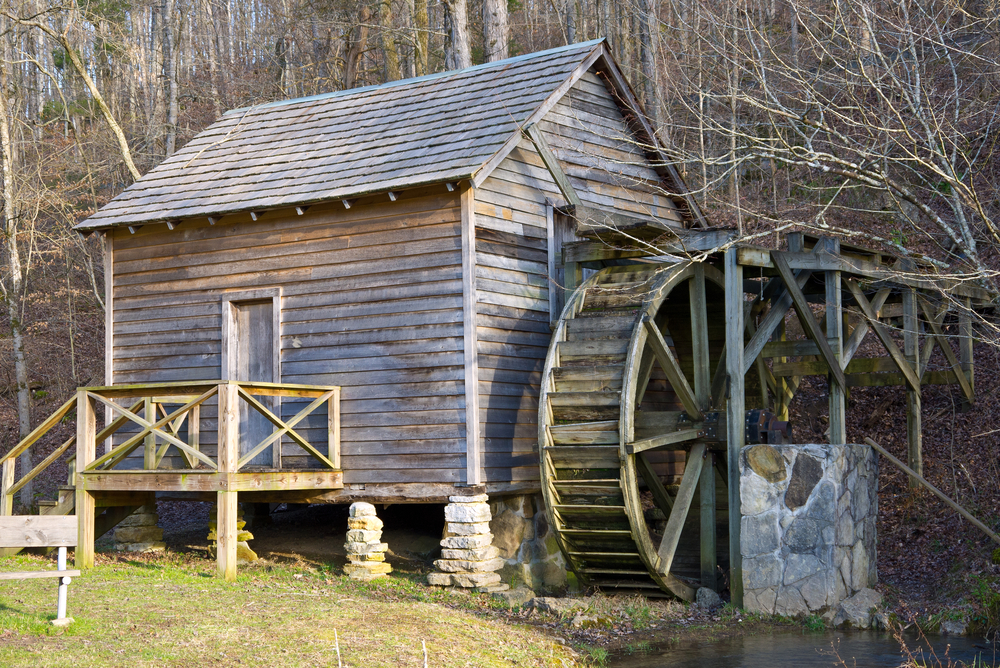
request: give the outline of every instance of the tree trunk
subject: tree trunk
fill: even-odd
[[[445,16],[445,70],[463,69],[472,65],[468,27],[466,0],[444,0]]]
[[[345,57],[345,61],[343,81],[343,89],[349,89],[354,87],[357,74],[357,66],[362,52],[366,49],[368,29],[367,23],[370,18],[370,12],[367,7],[362,7],[359,13],[359,21],[357,26],[354,30],[354,35],[351,39],[350,46]]]
[[[167,90],[167,114],[165,126],[166,139],[165,144],[165,156],[169,157],[176,151],[176,138],[179,107],[178,102],[177,63],[175,51],[174,20],[175,0],[164,0],[162,13],[163,35],[162,47],[163,51],[163,74]]]
[[[639,27],[640,59],[642,78],[642,95],[646,113],[649,120],[654,129],[657,127],[658,113],[658,103],[656,89],[656,75],[650,29],[653,18],[651,8],[653,0],[639,0],[638,13]]]
[[[11,102],[7,96],[10,89],[8,84],[10,62],[8,48],[8,35],[4,33],[2,53],[0,60],[0,172],[2,176],[3,210],[4,223],[3,229],[10,283],[4,287],[12,335],[18,410],[19,435],[21,440],[30,433],[30,394],[21,318],[21,308],[24,292],[23,273],[17,237],[18,233],[18,216],[15,187],[13,181],[15,170],[15,155],[10,129]],[[22,476],[31,470],[33,448],[27,448],[19,458]],[[30,507],[33,501],[33,487],[30,482],[21,489],[20,500],[25,507]]]
[[[578,9],[576,0],[566,0],[565,6],[566,38],[567,44],[571,44],[576,42],[577,10]]]
[[[428,51],[429,47],[428,16],[428,0],[414,0],[413,28],[415,32],[415,67],[417,76],[422,76],[428,73]]]
[[[214,17],[213,0],[205,0],[205,17],[208,23],[208,30],[211,36],[207,48],[207,52],[209,65],[210,93],[212,97],[214,119],[220,118],[222,114],[222,105],[219,87],[217,82],[219,81],[217,25]]]
[[[385,81],[395,81],[401,78],[397,48],[393,33],[393,27],[392,0],[380,0],[379,7],[382,43],[385,67]]]
[[[485,58],[487,62],[492,62],[509,58],[509,26],[507,4],[507,0],[483,0],[483,33]]]

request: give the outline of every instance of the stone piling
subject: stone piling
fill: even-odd
[[[159,520],[156,505],[151,503],[139,508],[117,525],[114,532],[115,549],[123,551],[136,552],[161,552],[166,548],[163,539],[163,529],[157,525]]]
[[[376,509],[371,503],[355,502],[350,507],[345,548],[349,562],[344,566],[344,571],[352,580],[369,581],[387,576],[391,571],[391,566],[385,562],[385,554],[388,548],[387,544],[381,541],[383,523],[376,515]]]
[[[496,571],[503,567],[505,562],[500,556],[498,549],[492,545],[493,536],[490,531],[491,513],[487,495],[449,497],[449,503],[445,508],[445,537],[441,540],[442,558],[433,562],[439,572],[428,574],[428,583],[432,585],[470,589],[480,592],[498,592],[507,590],[509,585],[501,583],[501,577]]]
[[[259,557],[249,545],[248,541],[253,540],[253,534],[245,528],[247,524],[244,518],[244,512],[241,504],[238,508],[237,515],[237,544],[237,565],[243,565],[258,561]],[[213,503],[210,513],[209,532],[207,539],[210,545],[210,553],[215,557],[218,539],[217,530],[217,504]]]

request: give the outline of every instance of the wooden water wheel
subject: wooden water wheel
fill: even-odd
[[[726,385],[720,360],[724,355],[724,284],[722,271],[706,263],[687,262],[674,265],[642,265],[604,268],[589,279],[568,299],[552,338],[545,365],[540,398],[539,434],[542,486],[549,520],[569,566],[585,584],[654,594],[662,591],[690,601],[699,583],[716,588],[716,565],[728,566],[727,507],[724,477],[715,473],[713,450],[725,448],[725,414],[718,411]]]

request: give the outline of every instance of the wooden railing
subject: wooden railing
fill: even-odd
[[[161,466],[171,447],[180,453],[180,460],[187,469],[231,473],[238,472],[269,447],[280,448],[283,437],[299,446],[324,468],[340,470],[340,387],[228,381],[199,381],[82,388],[8,453],[0,457],[0,515],[11,515],[13,506],[13,495],[75,445],[75,458],[81,473],[111,471],[124,462],[139,448],[143,447],[143,464],[140,471],[165,470]],[[78,424],[77,436],[70,438],[30,471],[15,480],[15,459],[40,439],[76,408]],[[254,445],[240,452],[240,403],[247,405],[247,414],[258,413],[273,426],[271,433]],[[217,449],[214,456],[201,450],[201,407],[213,397],[218,401]],[[323,447],[317,447],[296,430],[296,426],[326,403],[326,442]],[[287,421],[261,401],[260,397],[272,397],[277,407],[283,398],[313,400]],[[105,406],[113,420],[99,432],[94,428],[96,409]],[[114,444],[114,436],[129,424],[138,427],[138,432],[124,434],[121,443]],[[274,458],[274,469],[282,469],[279,456]],[[103,444],[103,453],[98,456],[97,450]]]

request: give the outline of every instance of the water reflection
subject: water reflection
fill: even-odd
[[[656,647],[649,653],[617,657],[610,661],[610,666],[620,668],[792,668],[804,666],[815,667],[898,668],[909,658],[896,639],[885,633],[828,631],[821,633],[789,633],[735,638],[689,645]],[[931,636],[929,641],[908,635],[905,642],[911,656],[919,665],[934,666],[974,665],[979,668],[1000,666],[1000,641],[954,637]]]

